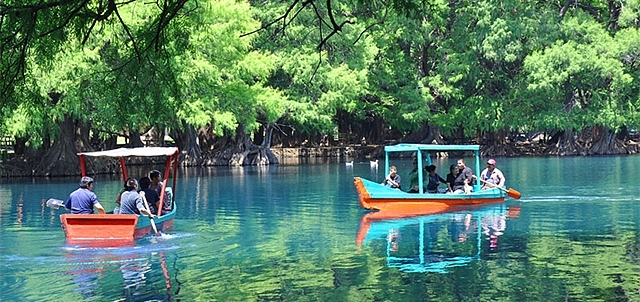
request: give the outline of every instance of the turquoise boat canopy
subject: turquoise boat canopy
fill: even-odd
[[[419,192],[423,192],[424,189],[423,184],[424,175],[423,174],[423,152],[428,166],[433,162],[431,160],[430,151],[440,152],[451,151],[471,151],[474,153],[475,161],[475,166],[474,173],[479,180],[480,178],[480,145],[449,145],[427,144],[410,144],[403,143],[384,147],[385,153],[385,175],[389,175],[390,162],[389,153],[398,152],[415,152],[418,166],[418,180]],[[480,185],[475,185],[474,190],[479,190]]]
[[[425,144],[396,144],[398,145],[385,146],[384,148],[385,152],[405,152],[428,151],[480,151],[480,145],[447,145]]]

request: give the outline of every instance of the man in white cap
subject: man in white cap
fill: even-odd
[[[490,189],[496,187],[504,187],[505,183],[505,178],[503,174],[500,170],[495,167],[497,163],[495,159],[489,159],[487,162],[487,168],[483,170],[480,176],[483,184],[481,189]]]
[[[105,214],[105,211],[103,207],[100,203],[96,195],[92,190],[94,180],[90,177],[85,176],[81,179],[80,183],[80,187],[75,191],[71,193],[65,204],[66,208],[71,210],[71,214],[93,214],[94,207],[97,208],[100,214]]]

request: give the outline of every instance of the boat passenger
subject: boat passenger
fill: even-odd
[[[164,193],[162,179],[162,175],[160,171],[156,170],[152,170],[149,174],[149,178],[151,179],[151,183],[150,188],[156,190],[159,196]]]
[[[382,184],[388,187],[396,189],[401,189],[401,179],[400,175],[397,174],[397,169],[394,165],[389,168],[390,173],[385,179]]]
[[[459,171],[456,164],[452,164],[450,167],[450,174],[449,172],[446,176],[446,184],[448,188],[447,194],[448,193],[452,193],[455,191],[452,189],[456,178],[459,172]]]
[[[160,197],[159,196],[156,190],[150,188],[151,183],[151,179],[148,177],[142,177],[139,181],[140,189],[141,193],[143,191],[145,194],[146,199],[149,205],[149,206],[151,213],[153,213],[157,214],[157,210],[159,206]]]
[[[495,187],[499,187],[503,188],[506,180],[503,174],[500,170],[495,167],[497,162],[493,159],[489,159],[487,162],[487,168],[482,171],[480,178],[483,182],[482,189],[490,189]]]
[[[138,192],[137,193],[138,184],[136,180],[132,178],[128,178],[125,183],[126,185],[125,192],[122,193],[121,200],[120,214],[143,214],[150,217],[153,217],[153,214],[147,211],[142,198]]]
[[[439,188],[437,187],[441,184],[439,183],[444,183],[447,181],[444,179],[439,175],[438,175],[436,171],[437,167],[435,165],[431,165],[427,167],[426,168],[426,169],[428,173],[428,184],[426,188],[426,192],[429,193],[445,193],[443,192],[439,192]]]
[[[410,173],[410,189],[407,193],[418,193],[419,191],[419,187],[418,183],[419,179],[417,161],[418,160],[414,158],[413,163],[413,169]],[[423,169],[423,188],[426,189],[425,180],[427,173],[426,167],[424,168]]]
[[[162,209],[163,214],[170,212],[172,209],[172,205],[171,194],[165,191],[163,187],[162,176],[161,172],[157,170],[152,170],[149,174],[150,180],[151,178],[151,183],[150,188],[156,190],[158,196],[162,196],[164,193],[164,197]]]
[[[455,180],[452,188],[454,193],[461,194],[459,193],[464,193],[468,194],[472,192],[473,188],[471,186],[473,183],[473,170],[466,166],[464,159],[460,158],[457,162],[457,165],[459,172]]]
[[[66,208],[71,210],[72,214],[94,214],[94,207],[97,208],[100,214],[105,214],[105,211],[103,207],[100,203],[96,195],[92,190],[94,181],[91,177],[84,176],[81,179],[79,188],[70,194],[65,204]]]

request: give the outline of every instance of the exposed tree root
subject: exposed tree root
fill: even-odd
[[[584,155],[588,154],[587,150],[584,146],[580,145],[575,137],[573,130],[569,129],[557,133],[551,141],[556,143],[549,147],[549,153],[555,155],[563,156]]]
[[[610,130],[598,125],[591,128],[583,132],[587,135],[589,135],[589,140],[587,141],[587,145],[590,145],[588,149],[588,155],[600,155],[623,154],[629,153],[623,141],[617,139],[614,131]]]

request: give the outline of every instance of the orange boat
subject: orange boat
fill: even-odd
[[[59,216],[68,241],[77,242],[104,240],[110,243],[125,242],[146,236],[153,233],[157,230],[159,232],[173,228],[176,206],[173,196],[175,186],[179,151],[176,147],[146,147],[144,148],[122,148],[113,150],[92,152],[83,152],[79,153],[82,176],[86,176],[85,156],[119,158],[123,180],[128,178],[124,157],[151,157],[166,156],[167,160],[164,174],[163,186],[166,194],[161,194],[159,211],[153,221],[145,216],[132,214],[63,214]],[[172,211],[163,215],[161,214],[162,205],[167,202],[172,205]],[[51,200],[46,204],[51,207],[61,205],[59,200]],[[167,186],[170,177],[173,181],[171,188]],[[173,177],[171,177],[171,169],[173,165]]]
[[[512,189],[496,188],[482,190],[479,184],[474,185],[473,191],[469,194],[442,194],[420,193],[410,193],[384,186],[379,183],[358,177],[354,177],[354,183],[361,207],[368,209],[388,212],[390,216],[397,215],[392,213],[423,215],[443,211],[452,206],[479,205],[499,202],[503,202],[507,195],[516,199],[520,198],[520,193]],[[476,177],[480,180],[480,166],[479,145],[443,145],[421,144],[399,144],[391,146],[385,146],[385,175],[389,174],[389,153],[396,152],[412,152],[416,154],[417,163],[419,192],[424,192],[423,183],[424,176],[422,158],[424,153],[427,166],[431,164],[430,152],[463,151],[474,152]]]

